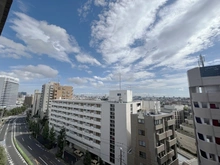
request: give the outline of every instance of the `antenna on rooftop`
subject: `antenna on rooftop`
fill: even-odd
[[[205,67],[204,66],[205,57],[200,54],[199,57],[198,62],[199,68],[200,66],[201,64],[201,67]]]

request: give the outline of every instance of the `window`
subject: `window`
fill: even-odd
[[[117,93],[117,96],[121,96],[121,93]]]
[[[202,102],[201,105],[202,103],[202,108],[207,108],[207,103]]]
[[[206,118],[204,118],[204,124],[206,124],[210,125],[210,120]]]
[[[141,158],[145,158],[146,160],[146,153],[141,151],[139,151],[139,155]]]
[[[219,120],[212,120],[214,126],[220,126]]]
[[[206,152],[205,152],[201,150],[200,149],[201,156],[202,156],[207,159],[207,157]]]
[[[145,136],[145,131],[143,130],[138,130],[138,134],[144,136]]]
[[[139,145],[145,147],[146,145],[145,141],[143,141],[139,140]]]
[[[220,138],[216,137],[215,138],[216,144],[220,145]]]
[[[207,142],[213,142],[213,140],[212,136],[207,135],[206,139],[207,137]]]
[[[196,118],[196,122],[202,124],[201,119],[198,117],[194,117]]]
[[[199,106],[198,102],[192,102],[194,103],[194,107],[199,108]]]
[[[199,139],[204,141],[204,137],[203,134],[199,133],[198,134]]]
[[[216,161],[215,155],[213,154],[209,154],[209,158],[214,161]]]
[[[140,124],[144,124],[144,119],[138,119],[138,123]]]

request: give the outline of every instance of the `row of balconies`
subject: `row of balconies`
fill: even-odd
[[[175,119],[171,119],[166,121],[165,122],[165,126],[168,127],[172,125],[175,125]],[[163,128],[163,124],[157,124],[159,125],[155,125],[155,129],[158,130]]]
[[[159,158],[161,157],[158,157],[158,163],[161,164],[165,163],[166,162],[170,159],[172,159],[172,158],[175,154],[174,150],[171,149],[170,151],[166,153],[163,157]]]
[[[175,145],[177,141],[176,138],[174,138],[170,140],[165,141],[168,143],[166,143],[170,149],[171,147],[171,146]],[[165,146],[166,145],[162,144],[161,145],[156,147],[156,150],[157,154],[158,154],[165,150]]]
[[[174,135],[173,134],[172,130],[168,130],[166,131],[161,133],[157,133],[157,137],[159,141],[166,138],[172,136],[170,135]]]
[[[53,105],[58,106],[63,106],[67,108],[69,107],[70,108],[78,108],[83,109],[96,110],[101,111],[101,106],[99,107],[95,106],[91,106],[83,105],[84,106],[72,104],[63,103],[59,103],[53,102]]]

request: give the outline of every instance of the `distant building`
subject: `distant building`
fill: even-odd
[[[14,0],[1,0],[0,5],[0,36],[2,32],[6,21],[7,19],[10,8],[13,1]]]
[[[27,94],[27,92],[18,92],[18,98],[24,98]]]
[[[49,115],[49,109],[51,105],[51,101],[54,99],[72,99],[73,97],[73,87],[69,86],[62,86],[58,83],[53,82],[49,82],[49,83],[42,85],[41,97],[40,102],[40,117],[42,118]]]
[[[39,115],[40,111],[40,104],[41,92],[39,90],[35,90],[34,93],[33,100],[32,115],[33,116],[38,114],[39,116],[40,114]]]
[[[0,107],[8,107],[15,106],[16,104],[17,96],[19,85],[19,80],[16,78],[11,77],[7,76],[0,75]]]
[[[188,76],[189,90],[193,112],[193,116],[195,128],[195,133],[197,148],[197,152],[199,163],[199,165],[216,165],[220,164],[220,65],[214,65],[216,66],[199,67],[188,70],[187,74]]]
[[[180,129],[177,129],[176,133],[177,137],[177,143],[180,148],[182,148],[195,155],[197,154],[196,143],[194,129],[194,125],[192,116],[189,116],[186,120],[185,118],[185,122],[180,125]]]
[[[184,105],[176,105],[172,104],[174,105],[165,105],[163,106],[165,107],[161,108],[161,112],[168,113],[172,113],[174,115],[175,121],[175,129],[181,128],[180,127],[180,123],[181,125],[184,121]]]
[[[178,165],[177,148],[176,144],[175,129],[174,131],[175,120],[172,114],[156,113],[154,114],[146,113],[146,111],[143,111],[137,114],[131,114],[131,143],[130,158],[127,165]]]
[[[32,95],[30,96],[25,96],[24,103],[24,105],[28,107],[32,107],[33,103],[33,96]]]

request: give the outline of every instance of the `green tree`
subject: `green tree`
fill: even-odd
[[[51,144],[49,144],[51,148],[52,146],[55,142],[56,140],[54,127],[52,125],[52,129],[51,127],[49,137],[49,142]]]
[[[63,129],[61,129],[57,138],[57,142],[58,148],[57,155],[58,157],[62,157],[65,145],[66,137],[66,132],[64,127],[61,128]]]
[[[6,165],[7,161],[6,154],[4,148],[0,146],[0,165]]]
[[[47,140],[49,137],[49,122],[47,121],[44,126],[43,129],[42,135],[45,140]]]
[[[83,161],[84,165],[91,165],[91,155],[89,151],[86,151]]]

